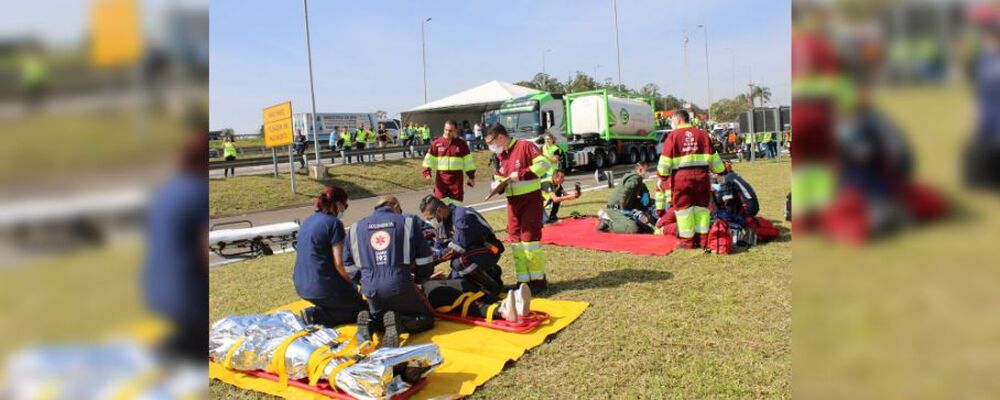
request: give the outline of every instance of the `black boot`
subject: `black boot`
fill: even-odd
[[[357,336],[363,341],[370,341],[372,338],[371,314],[366,310],[359,312],[357,319]]]
[[[386,311],[383,316],[383,323],[384,327],[383,342],[383,347],[400,347],[400,338],[397,323],[397,314],[393,311]]]

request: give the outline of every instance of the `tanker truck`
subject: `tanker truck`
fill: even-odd
[[[566,153],[561,162],[561,168],[567,170],[587,167],[601,169],[620,163],[634,163],[640,161],[654,162],[659,157],[655,149],[656,135],[654,129],[654,105],[651,99],[627,97],[612,94],[603,89],[561,95],[542,92],[509,100],[501,105],[499,122],[504,125],[513,137],[530,140],[541,146],[543,133],[553,134],[557,145]]]

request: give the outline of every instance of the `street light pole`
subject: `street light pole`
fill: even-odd
[[[617,0],[613,0],[614,18],[614,22],[616,45],[616,53],[618,73],[618,85],[620,90],[622,83],[621,73],[620,50],[619,34],[618,25]]]
[[[311,99],[312,113],[310,116],[308,129],[312,131],[314,146],[316,166],[321,168],[320,151],[318,141],[318,134],[316,131],[316,110],[312,63],[311,56],[311,44],[307,0],[303,0],[305,25],[305,30],[307,45],[307,53]]]
[[[550,52],[552,50],[550,49],[544,49],[542,53],[542,74],[544,75],[546,72],[546,53]]]
[[[425,24],[433,19],[429,17],[421,21],[421,31],[422,53],[423,76],[424,96],[424,104],[428,103],[427,102],[427,90],[426,67],[426,60],[425,37]]]
[[[706,74],[707,103],[708,105],[709,121],[712,117],[711,112],[711,97],[710,74],[709,54],[708,49],[708,41],[707,24],[702,24],[697,26],[703,28],[705,37],[705,52]]]
[[[598,81],[598,72],[597,72],[600,67],[600,65],[598,64],[594,66],[594,75],[593,77],[595,81]]]

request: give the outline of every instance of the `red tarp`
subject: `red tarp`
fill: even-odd
[[[676,246],[678,241],[677,237],[646,234],[623,234],[600,232],[596,231],[597,218],[567,219],[544,226],[541,243],[595,250],[627,253],[645,255],[668,255]]]

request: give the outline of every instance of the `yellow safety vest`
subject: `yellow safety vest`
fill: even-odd
[[[230,142],[224,142],[223,145],[224,153],[224,157],[229,157],[231,156],[235,157],[237,154],[237,150],[234,143]]]

